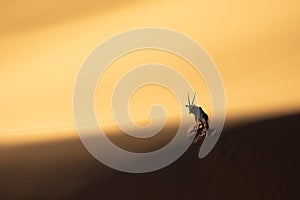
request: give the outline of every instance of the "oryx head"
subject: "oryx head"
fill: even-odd
[[[198,107],[194,105],[195,97],[196,93],[195,91],[192,102],[190,102],[189,93],[188,94],[188,105],[185,106],[189,108],[189,114],[194,113],[195,114],[197,108]]]

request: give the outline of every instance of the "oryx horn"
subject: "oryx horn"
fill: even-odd
[[[194,102],[196,93],[195,91],[192,103],[193,106],[194,104]]]

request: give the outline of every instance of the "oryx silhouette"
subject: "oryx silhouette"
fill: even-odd
[[[188,107],[189,111],[189,114],[193,114],[195,117],[195,121],[198,126],[196,138],[195,136],[194,144],[195,143],[203,136],[206,135],[209,128],[209,124],[208,120],[209,120],[208,116],[200,106],[196,106],[195,103],[194,105],[196,93],[194,93],[194,96],[192,102],[190,102],[189,93],[188,94],[188,105],[185,106]]]

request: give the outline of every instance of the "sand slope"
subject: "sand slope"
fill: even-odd
[[[29,146],[17,147],[2,147],[0,153],[0,199],[115,199],[253,199],[295,199],[299,195],[297,189],[298,188],[300,163],[299,156],[299,147],[300,115],[292,115],[238,126],[234,128],[226,129],[214,149],[205,159],[199,160],[197,156],[197,146],[193,146],[178,160],[166,168],[152,173],[142,174],[129,174],[115,171],[104,166],[89,155],[78,139],[64,141],[53,143],[43,143]]]

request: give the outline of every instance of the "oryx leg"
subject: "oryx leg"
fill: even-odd
[[[201,132],[200,136],[205,136],[207,133],[207,126],[206,121],[203,117],[201,120],[200,118],[201,128]]]

